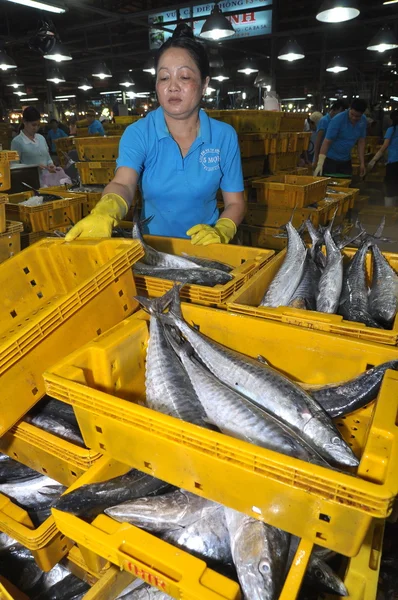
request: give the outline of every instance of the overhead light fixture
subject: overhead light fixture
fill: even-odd
[[[348,67],[344,65],[344,60],[343,62],[339,56],[335,57],[334,58],[329,64],[326,69],[326,71],[331,72],[336,74],[344,71],[348,70]]]
[[[383,2],[383,5],[393,4],[398,2],[398,0],[387,0]]]
[[[357,17],[360,13],[359,9],[358,9],[356,0],[325,0],[322,4],[316,16],[316,20],[327,23],[337,23],[351,20]]]
[[[120,94],[121,92],[121,90],[118,90],[114,91],[108,91],[100,92],[100,95],[109,95]]]
[[[372,39],[367,48],[369,50],[381,52],[398,48],[398,44],[394,34],[388,27],[382,27],[376,35]]]
[[[93,71],[92,76],[96,77],[102,80],[113,77],[112,76],[112,74],[110,70],[106,65],[105,63],[100,63]]]
[[[67,9],[64,6],[60,5],[49,4],[33,0],[7,0],[10,2],[22,5],[25,7],[28,7],[46,11],[59,14],[65,13]]]
[[[216,2],[211,13],[204,22],[199,37],[209,40],[215,40],[226,39],[235,35],[236,32],[231,23],[222,13],[218,5],[218,2]]]
[[[39,98],[35,97],[31,98],[23,98],[23,101],[26,102],[30,102],[39,101]]]
[[[302,49],[298,44],[296,40],[292,39],[289,39],[286,45],[282,49],[278,55],[278,59],[287,61],[292,62],[296,60],[303,59],[305,56]]]
[[[131,87],[131,86],[135,85],[135,84],[132,78],[128,73],[125,77],[121,78],[121,80],[118,84],[127,88]]]
[[[253,85],[258,88],[271,86],[271,77],[265,73],[266,72],[260,70],[257,75],[254,81]]]
[[[46,80],[52,82],[56,84],[62,83],[66,81],[65,77],[63,76],[58,68],[55,68],[51,69],[47,77],[46,76]]]
[[[155,75],[156,71],[155,72],[154,60],[155,59],[151,58],[145,64],[142,70],[151,74],[151,75]]]
[[[7,87],[11,87],[15,89],[17,89],[24,86],[24,84],[21,79],[17,76],[16,75],[12,77],[6,84]]]
[[[69,95],[64,94],[64,95],[55,96],[55,99],[60,100],[68,99],[71,98],[75,98],[76,96],[75,94]]]
[[[72,60],[72,57],[69,51],[58,41],[56,41],[51,50],[45,53],[43,58],[57,62],[61,62],[68,61]]]
[[[23,92],[18,90],[18,91],[13,92],[13,94],[19,96],[19,97],[28,95],[25,93],[27,92]]]
[[[16,68],[17,66],[15,62],[5,51],[6,50],[0,50],[0,70],[5,71]]]
[[[88,91],[88,90],[93,88],[93,86],[92,86],[87,78],[83,78],[78,86],[78,89],[80,89],[84,91]]]
[[[230,79],[228,78],[230,77],[221,74],[214,76],[213,76],[210,78],[216,80],[220,82]]]
[[[209,60],[209,64],[210,68],[222,68],[224,65],[224,61],[217,48],[209,48],[208,51]]]
[[[206,88],[205,95],[208,96],[212,94],[212,93],[216,91],[216,88],[214,88],[209,86]]]
[[[258,72],[259,70],[252,60],[249,59],[240,64],[237,70],[237,72],[243,73],[247,75]]]

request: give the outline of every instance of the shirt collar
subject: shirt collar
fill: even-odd
[[[211,133],[210,120],[207,114],[204,110],[200,109],[199,114],[200,125],[199,136],[203,142],[210,143],[211,141]],[[159,140],[166,137],[170,136],[165,119],[164,114],[162,107],[159,107],[155,112],[155,129]]]
[[[22,130],[21,133],[23,143],[28,144],[35,144],[38,142],[37,135],[37,134],[34,135],[34,139],[32,140],[26,136],[23,132]]]

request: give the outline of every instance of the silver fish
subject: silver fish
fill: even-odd
[[[153,587],[142,581],[141,580],[141,584],[134,589],[130,591],[125,593],[124,592],[115,600],[172,600],[172,597],[167,594],[161,590],[157,588]]]
[[[190,351],[187,345],[179,346],[173,342],[174,349],[179,355],[210,421],[216,425],[223,433],[275,451],[306,460],[310,459],[310,455],[296,439],[295,432],[290,432],[274,417],[266,413],[253,404],[240,394],[226,385],[222,382],[190,355]]]
[[[369,248],[373,242],[367,239],[362,245],[350,262],[343,276],[343,286],[339,309],[340,314],[346,319],[351,321],[363,323],[368,326],[378,328],[382,328],[372,317],[369,313],[368,306],[368,290],[366,280],[365,265],[366,255]]]
[[[398,295],[398,276],[381,252],[377,245],[370,247],[373,254],[373,274],[370,294],[369,297],[369,311],[372,317],[377,321],[389,327],[390,327],[397,313]]]
[[[60,417],[55,418],[47,414],[38,414],[34,415],[26,415],[25,421],[32,424],[45,431],[53,434],[67,441],[82,447],[85,447],[83,439],[78,428],[79,427],[74,427]]]
[[[162,310],[162,306],[172,297],[172,291],[168,293],[160,299],[149,300],[141,297],[137,297],[140,303],[151,313],[150,322],[150,334],[146,359],[146,402],[148,407],[157,411],[200,426],[207,427],[205,420],[206,415],[199,401],[188,376],[166,339],[164,333],[163,325],[153,313],[157,310]]]
[[[321,249],[324,242],[324,231],[320,228],[316,229],[310,219],[304,221],[311,239],[312,244],[309,250],[310,255],[313,260],[318,267],[322,271],[326,264],[326,258]]]
[[[2,553],[0,563],[0,574],[5,577],[20,590],[27,593],[38,585],[43,576],[43,572],[37,564],[31,552],[19,543],[16,543],[7,549],[7,552]]]
[[[287,223],[288,241],[287,252],[284,260],[280,268],[260,302],[260,306],[276,307],[288,305],[302,277],[307,251],[301,237],[291,223]]]
[[[232,555],[244,596],[248,600],[277,600],[283,584],[288,557],[290,538],[288,533],[229,508],[225,508],[225,515],[230,538]]]
[[[183,252],[180,254],[185,257],[189,260],[202,267],[217,269],[225,272],[229,273],[235,268],[220,261],[197,256],[188,255],[187,253]]]
[[[224,514],[224,507],[215,505],[215,509],[211,511],[207,511],[201,518],[182,530],[172,530],[163,534],[162,539],[189,552],[199,558],[206,559],[211,562],[220,563],[224,565],[231,564],[232,560],[230,542]]]
[[[316,386],[316,389],[311,389],[311,386],[304,386],[311,395],[326,411],[329,415],[333,418],[348,414],[364,406],[369,402],[375,399],[380,389],[383,378],[387,369],[398,369],[398,360],[393,360],[371,368],[357,377],[342,383],[332,384],[325,386]]]
[[[318,292],[316,300],[316,307],[317,311],[327,313],[334,314],[338,308],[343,282],[343,259],[341,251],[336,245],[331,235],[329,227],[325,233],[325,241],[327,253],[326,265],[319,281],[318,288]]]
[[[0,454],[0,484],[6,483],[10,483],[13,481],[18,481],[32,479],[37,478],[41,476],[41,474],[28,467],[23,464],[16,461],[4,454]]]
[[[321,273],[309,253],[306,258],[303,274],[301,280],[292,297],[289,303],[290,307],[306,310],[315,310],[315,297],[318,284]]]
[[[137,261],[133,267],[134,274],[170,280],[172,281],[181,282],[211,287],[219,284],[224,285],[233,279],[232,275],[223,271],[214,269],[198,267],[197,269],[191,270],[185,267],[174,268],[153,266]]]
[[[151,532],[163,532],[176,529],[181,530],[196,521],[207,513],[215,510],[219,505],[211,501],[181,489],[158,496],[152,497],[143,497],[115,506],[109,508],[104,511],[107,515],[120,522],[126,522],[137,526]]]
[[[217,378],[247,398],[291,427],[318,453],[326,459],[350,466],[355,466],[359,464],[351,449],[343,440],[330,418],[315,400],[305,393],[301,387],[274,369],[252,358],[230,349],[208,338],[189,326],[182,317],[178,292],[178,288],[174,288],[174,300],[169,312],[161,316],[163,320],[177,327],[182,335],[187,339],[200,359]]]
[[[0,484],[0,492],[16,502],[26,510],[50,506],[51,500],[47,495],[40,493],[46,486],[59,485],[55,481],[46,476],[42,476],[33,479],[18,481],[10,483]]]

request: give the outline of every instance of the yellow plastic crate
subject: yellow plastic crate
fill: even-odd
[[[306,177],[294,175],[278,175],[256,180],[252,184],[257,191],[257,203],[265,204],[271,207],[279,207],[302,208],[320,201],[324,199],[326,195],[326,190],[329,182],[329,178],[315,177]]]
[[[368,327],[363,324],[344,320],[342,316],[281,306],[276,308],[258,306],[262,298],[283,262],[286,252],[281,252],[270,261],[230,298],[227,302],[228,310],[238,313],[264,319],[268,319],[305,328],[315,329],[336,335],[341,335],[363,340],[396,346],[398,342],[398,315],[395,319],[392,330],[385,330]],[[382,252],[391,266],[398,272],[398,254]],[[372,255],[368,253],[366,259],[366,270],[369,283],[372,277]],[[346,262],[355,255],[356,249],[346,248],[342,251]]]
[[[0,192],[4,192],[10,189],[11,185],[11,179],[10,166],[8,162],[4,163],[0,163]]]
[[[123,239],[95,240],[78,240],[68,244],[62,239],[49,238],[40,241],[11,258],[0,266],[0,279],[3,283],[3,294],[0,315],[1,332],[0,355],[0,372],[2,384],[0,399],[0,436],[12,427],[44,394],[44,384],[41,374],[52,363],[114,325],[136,309],[137,304],[134,298],[136,290],[131,271],[133,264],[143,256],[143,249],[137,241]]]
[[[350,195],[350,204],[349,208],[353,208],[359,197],[360,191],[361,190],[357,188],[353,188],[342,186],[336,186],[332,184],[328,184],[328,188]]]
[[[396,476],[398,452],[396,425],[398,402],[398,372],[387,371],[376,403],[336,421],[341,433],[361,460],[356,475],[336,471],[304,462],[173,418],[139,405],[145,399],[145,360],[148,337],[148,316],[142,310],[114,328],[99,340],[80,349],[44,373],[47,391],[51,396],[72,405],[87,446],[115,459],[195,493],[234,508],[294,534],[348,556],[356,556],[373,518],[385,518],[391,512],[398,485]],[[349,379],[361,373],[370,365],[376,365],[398,357],[398,348],[323,333],[183,303],[183,316],[205,335],[234,349],[255,357],[262,355],[277,369],[296,380],[314,384],[322,384]]]
[[[74,143],[75,137],[64,137],[62,138],[54,139],[56,150],[57,155],[60,161],[60,164],[63,165],[65,160],[65,154],[67,154],[75,148]]]
[[[107,184],[111,182],[114,177],[116,166],[116,161],[94,162],[81,162],[76,164],[80,176],[80,180],[83,185],[94,184]]]
[[[242,241],[245,246],[249,246],[261,248],[267,248],[279,251],[283,249],[287,246],[287,240],[286,229],[282,228],[259,227],[241,224],[238,229],[242,234]]]
[[[41,239],[50,237],[51,238],[57,237],[55,232],[60,232],[65,234],[69,231],[70,227],[61,227],[63,228],[58,228],[52,232],[48,232],[42,231],[31,233],[26,233],[22,232],[20,235],[20,242],[22,250],[32,245]]]
[[[335,178],[331,177],[330,180],[330,186],[335,188],[336,187],[343,187],[347,188],[350,187],[351,183],[351,178],[347,179],[348,178]]]
[[[21,463],[53,479],[66,486],[70,485],[96,462],[102,455],[64,440],[29,423],[21,421],[0,438],[0,451]]]
[[[19,590],[12,584],[2,576],[0,576],[0,600],[29,600],[28,596],[27,596]]]
[[[86,138],[80,137],[75,140],[75,144],[80,161],[112,161],[117,160],[119,149],[120,136],[101,137],[103,136],[94,138],[90,137]]]
[[[77,138],[83,137],[87,137],[91,135],[91,137],[95,137],[100,134],[89,134],[88,127],[78,127],[77,132]]]
[[[6,212],[5,205],[8,201],[8,197],[5,195],[0,195],[0,234],[4,233],[5,232],[7,228],[6,219]]]
[[[294,152],[289,152],[283,153],[270,154],[267,156],[268,164],[269,171],[274,174],[279,171],[296,168],[298,164],[300,153]]]
[[[2,150],[1,152],[0,150],[0,164],[7,163],[8,163],[12,161],[19,161],[19,155],[17,151],[6,150]]]
[[[115,116],[114,118],[116,126],[117,125],[128,125],[133,123],[143,118],[139,115],[132,115],[130,116]]]
[[[303,118],[302,114],[272,111],[258,110],[222,110],[217,118],[232,125],[238,133],[249,133],[253,132],[258,133],[268,132],[268,133],[291,132],[302,132],[303,126]]]
[[[145,241],[156,250],[177,255],[185,254],[222,261],[234,267],[232,273],[233,279],[226,284],[209,287],[192,284],[185,285],[181,291],[181,297],[197,304],[225,308],[226,299],[244,284],[248,279],[268,262],[274,254],[273,250],[268,250],[232,245],[215,244],[210,246],[193,246],[190,240],[186,239],[157,236],[144,236]],[[174,285],[173,281],[148,276],[134,275],[138,293],[143,293],[151,297],[157,297],[162,295]]]
[[[261,156],[269,154],[292,152],[301,152],[308,149],[311,133],[302,132],[298,133],[281,133],[277,134],[265,133],[249,133],[239,135],[239,142],[242,158],[248,157]]]
[[[0,234],[0,263],[2,263],[9,258],[20,252],[21,248],[21,233],[23,230],[23,224],[19,222],[6,221],[6,231]]]
[[[278,208],[252,203],[247,203],[247,211],[244,220],[244,224],[253,225],[259,227],[267,227],[280,228],[288,222],[292,217],[292,223],[294,227],[298,228],[306,219],[310,219],[315,227],[327,224],[333,216],[337,208],[339,210],[341,204],[342,198],[326,198],[312,207],[308,207],[296,209],[293,215],[293,209],[285,207]]]
[[[33,196],[33,192],[29,191],[8,195],[8,202],[6,205],[6,213],[7,219],[23,222],[24,232],[31,233],[31,232],[50,231],[71,225],[71,220],[74,224],[82,218],[82,205],[85,199],[83,194],[68,195],[68,197],[60,200],[49,201],[37,206],[31,207],[19,204]]]
[[[258,177],[262,175],[265,171],[265,157],[243,158],[242,161],[242,167],[243,177],[246,178]]]
[[[68,538],[75,540],[89,568],[96,572],[95,565],[97,555],[133,575],[153,584],[176,598],[197,598],[201,600],[241,600],[239,585],[207,567],[206,563],[182,550],[176,551],[175,547],[132,525],[121,524],[104,515],[97,516],[91,525],[78,517],[53,509],[53,514],[57,528]],[[105,480],[126,472],[130,468],[107,457],[104,457],[86,473],[69,490],[75,489],[84,484]],[[89,553],[94,553],[92,561],[88,560]],[[94,563],[94,570],[89,562]]]

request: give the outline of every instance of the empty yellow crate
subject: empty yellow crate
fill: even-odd
[[[220,110],[217,118],[232,125],[238,133],[246,133],[255,132],[261,133],[266,132],[270,133],[287,132],[301,132],[303,128],[303,116],[296,113],[278,112],[274,111],[256,110]]]
[[[339,210],[343,198],[332,198],[326,197],[325,199],[317,203],[314,207],[310,206],[297,209],[293,212],[293,208],[283,207],[279,208],[255,203],[247,203],[247,211],[244,220],[244,224],[253,225],[259,227],[267,227],[280,228],[292,219],[292,223],[294,227],[298,228],[306,219],[310,219],[315,227],[327,224],[333,216],[337,208]]]
[[[234,267],[232,273],[233,279],[226,284],[209,287],[191,284],[185,285],[181,291],[181,296],[194,303],[220,307],[225,306],[226,299],[265,264],[270,260],[275,253],[271,250],[259,249],[233,245],[214,244],[210,246],[193,246],[190,240],[186,239],[157,236],[144,236],[145,241],[156,250],[177,255],[186,254],[210,259],[219,260]],[[143,292],[152,297],[160,296],[175,285],[173,281],[147,276],[135,275],[136,286],[139,293]]]
[[[256,179],[252,184],[257,191],[257,202],[273,207],[281,207],[302,208],[325,199],[329,178],[310,177],[291,175],[276,175],[262,179]]]
[[[292,152],[301,152],[308,149],[311,133],[302,132],[298,133],[281,133],[277,134],[265,133],[248,133],[239,135],[239,143],[242,157],[250,157],[270,154]]]
[[[59,138],[54,140],[57,155],[60,161],[60,164],[63,165],[65,160],[65,154],[67,154],[75,148],[74,143],[75,137],[65,137]]]
[[[285,153],[269,154],[267,157],[269,172],[274,174],[279,171],[296,168],[299,160],[299,153],[295,152],[289,152]]]
[[[75,164],[79,172],[80,180],[83,185],[96,184],[108,184],[114,177],[116,166],[116,161],[94,162],[80,162]]]
[[[344,193],[350,196],[350,199],[349,208],[353,208],[359,197],[360,189],[341,186],[337,186],[330,184],[328,186],[328,192],[330,196],[330,190],[334,190],[338,192]]]
[[[128,125],[133,123],[143,118],[139,115],[132,115],[130,116],[115,116],[114,118],[116,126],[117,125]],[[108,126],[111,124],[107,124]]]
[[[260,176],[265,172],[265,157],[242,158],[242,170],[244,178],[250,178]]]
[[[82,207],[85,197],[83,194],[68,195],[68,197],[63,199],[45,202],[40,205],[31,207],[19,204],[33,196],[33,192],[28,191],[9,195],[6,207],[6,213],[7,219],[23,222],[24,231],[28,233],[32,232],[49,231],[71,225],[71,222],[75,223],[82,218]]]
[[[0,163],[0,192],[4,192],[9,190],[11,186],[11,179],[10,166],[8,162],[3,162],[5,163]]]
[[[329,333],[342,335],[373,342],[395,346],[398,342],[398,315],[395,319],[392,330],[386,330],[369,327],[363,324],[344,320],[343,316],[299,309],[283,306],[275,308],[259,306],[262,298],[283,262],[287,251],[284,251],[275,256],[261,271],[257,273],[227,301],[228,310],[238,313],[252,316],[264,319],[268,319],[305,328],[315,329]],[[382,252],[384,256],[395,271],[398,271],[398,254]],[[368,253],[366,259],[367,278],[370,284],[372,274],[372,255]],[[353,256],[356,250],[350,248],[346,248],[342,251],[345,258],[345,264]]]
[[[134,298],[136,290],[131,271],[132,265],[144,255],[141,245],[137,241],[123,239],[74,241],[68,244],[60,239],[47,238],[38,242],[0,265],[0,279],[3,283],[3,294],[0,316],[1,331],[0,356],[0,372],[2,384],[0,399],[0,436],[19,420],[44,395],[44,384],[41,374],[52,363],[114,325],[136,309],[137,304]]]
[[[244,245],[262,248],[266,248],[280,251],[287,246],[287,236],[285,228],[259,227],[241,224],[238,229],[242,234],[242,241]],[[306,238],[308,238],[307,234]]]
[[[0,451],[40,473],[44,474],[64,485],[69,486],[95,463],[102,455],[64,440],[29,423],[21,421],[0,438]]]
[[[23,224],[19,222],[6,221],[6,231],[0,234],[0,263],[4,262],[4,261],[18,253],[21,249],[21,233],[23,230]]]
[[[330,186],[335,187],[343,187],[347,188],[350,187],[351,183],[351,178],[348,179],[344,178],[335,178],[331,177],[330,180]]]
[[[75,144],[80,161],[112,161],[117,160],[119,149],[120,136],[114,136],[104,137],[102,136],[95,138],[90,137],[86,138],[80,137],[75,140]]]
[[[398,404],[398,372],[386,372],[377,402],[338,420],[336,425],[361,461],[355,476],[304,462],[173,418],[139,405],[145,398],[145,360],[148,337],[148,317],[142,310],[115,327],[100,339],[83,347],[44,373],[47,391],[51,396],[73,405],[86,445],[117,460],[193,492],[231,507],[347,556],[356,556],[373,518],[385,518],[391,512],[398,485],[396,474],[398,454],[396,423]],[[398,348],[323,333],[184,303],[183,314],[188,323],[193,324],[206,336],[253,357],[264,356],[269,363],[293,379],[313,384],[324,384],[356,377],[367,368],[398,357]]]

